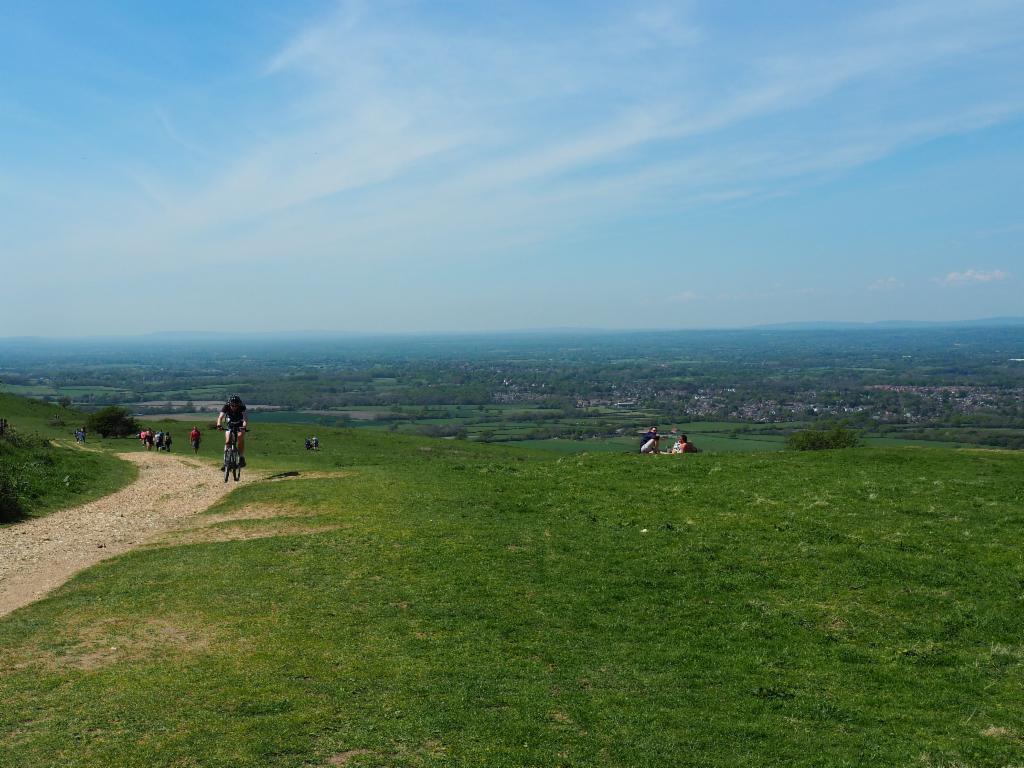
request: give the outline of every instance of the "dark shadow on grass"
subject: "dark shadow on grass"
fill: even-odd
[[[300,471],[288,471],[272,475],[266,478],[268,480],[272,480],[285,478],[296,477],[300,476]]]

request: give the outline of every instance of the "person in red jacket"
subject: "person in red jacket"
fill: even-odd
[[[197,426],[194,426],[189,435],[190,439],[190,443],[193,448],[195,454],[198,454],[201,440],[201,433]]]

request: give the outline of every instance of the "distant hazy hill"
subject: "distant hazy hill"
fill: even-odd
[[[863,322],[840,322],[818,321],[782,323],[754,326],[758,330],[840,330],[927,329],[958,328],[973,328],[1019,326],[1024,326],[1024,317],[997,317],[957,321],[893,321]]]
[[[996,317],[956,321],[895,321],[859,322],[814,321],[778,323],[744,327],[724,328],[631,329],[577,328],[511,329],[501,331],[377,333],[319,330],[264,332],[232,332],[170,331],[133,335],[101,335],[82,337],[0,337],[0,345],[11,351],[38,351],[42,349],[92,348],[98,350],[127,346],[213,346],[244,341],[271,345],[298,342],[349,342],[355,344],[376,343],[381,340],[405,343],[468,341],[487,339],[534,339],[621,336],[650,333],[685,333],[692,334],[771,330],[794,331],[921,329],[1024,327],[1024,317]]]

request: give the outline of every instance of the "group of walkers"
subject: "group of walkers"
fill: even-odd
[[[151,450],[155,447],[157,451],[170,451],[173,441],[172,434],[168,431],[157,431],[155,432],[151,429],[145,429],[139,433],[139,438],[147,450]]]
[[[640,453],[646,455],[663,453],[660,449],[660,443],[661,437],[656,426],[652,426],[641,438]],[[688,436],[684,434],[680,434],[675,442],[667,452],[670,454],[678,454],[695,453],[700,450],[692,443],[688,440]]]
[[[305,447],[307,451],[311,450],[315,451],[319,450],[319,442],[318,437],[314,435],[305,439]]]
[[[74,435],[76,443],[84,444],[86,441],[87,432],[85,427],[83,426],[75,430]]]
[[[151,450],[155,447],[159,452],[161,450],[169,452],[172,446],[173,440],[171,433],[168,431],[154,431],[150,429],[146,429],[139,433],[139,438],[147,450]],[[194,426],[189,434],[189,441],[194,453],[198,454],[201,442],[201,433],[197,426]],[[84,428],[83,435],[82,442],[84,442]]]

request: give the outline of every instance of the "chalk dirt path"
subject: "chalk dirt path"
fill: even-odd
[[[83,569],[137,547],[154,535],[174,528],[183,519],[205,510],[235,487],[247,481],[244,471],[242,481],[226,483],[213,466],[180,455],[148,453],[118,453],[119,458],[135,463],[139,469],[138,479],[120,491],[81,506],[57,512],[45,517],[0,527],[0,617],[41,598]]]

